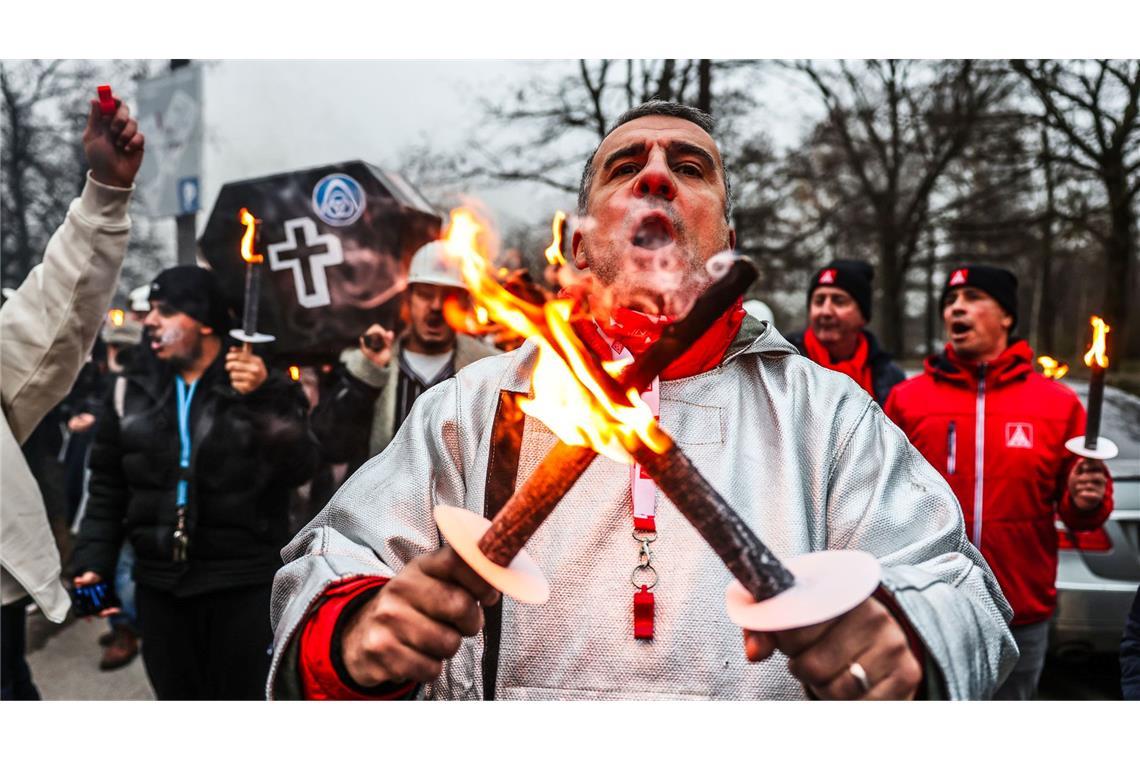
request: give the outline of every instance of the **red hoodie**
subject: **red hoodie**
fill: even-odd
[[[1049,619],[1056,605],[1057,539],[1054,521],[1055,512],[1072,531],[1098,528],[1112,511],[1112,485],[1110,479],[1102,506],[1088,511],[1078,510],[1070,499],[1066,478],[1078,459],[1063,446],[1067,440],[1085,433],[1085,410],[1071,388],[1032,372],[1033,350],[1024,340],[1015,342],[992,363],[979,365],[961,360],[948,345],[943,354],[926,360],[925,373],[893,388],[884,411],[907,435],[913,444],[946,479],[963,507],[968,539],[982,550],[1015,614],[1011,625],[1025,625]],[[979,418],[984,420],[980,434],[975,424]]]

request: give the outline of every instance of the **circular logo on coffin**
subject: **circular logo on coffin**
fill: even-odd
[[[358,220],[365,209],[365,195],[362,187],[356,180],[346,174],[336,173],[325,176],[316,183],[312,196],[312,204],[314,211],[321,220],[332,226],[347,226]]]

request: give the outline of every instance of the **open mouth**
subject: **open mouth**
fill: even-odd
[[[960,336],[965,334],[972,329],[971,323],[960,321],[953,321],[950,325],[950,331],[952,336]]]
[[[657,213],[648,216],[642,220],[635,230],[631,241],[634,246],[649,250],[656,250],[671,244],[674,240],[674,232],[672,224],[665,215]]]

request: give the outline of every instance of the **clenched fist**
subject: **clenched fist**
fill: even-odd
[[[104,185],[127,188],[132,186],[143,158],[145,139],[139,130],[137,121],[130,117],[129,107],[116,99],[117,108],[113,114],[105,116],[101,113],[98,99],[92,99],[83,138],[84,151],[93,178]]]
[[[262,359],[255,354],[236,347],[231,347],[226,354],[225,368],[229,375],[232,387],[241,394],[250,394],[263,384],[268,376],[266,367]]]
[[[903,628],[886,607],[876,599],[870,598],[852,610],[828,622],[795,630],[774,633],[744,632],[746,657],[752,661],[761,661],[771,656],[777,648],[789,657],[788,670],[820,699],[913,699],[922,678],[922,667],[911,651]]]
[[[499,602],[500,594],[480,577],[448,546],[429,554],[413,559],[352,617],[343,635],[341,645],[343,660],[349,675],[360,685],[370,687],[381,683],[407,681],[430,682],[441,674],[444,662],[459,650],[463,637],[476,635],[484,625],[482,607]]]
[[[1082,458],[1071,468],[1068,478],[1068,487],[1071,499],[1078,508],[1084,510],[1091,510],[1099,507],[1104,498],[1107,485],[1107,469],[1103,462],[1093,459]]]

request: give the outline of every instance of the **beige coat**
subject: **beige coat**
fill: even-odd
[[[63,225],[51,237],[42,260],[0,311],[0,394],[3,411],[0,433],[0,586],[3,605],[14,602],[29,594],[49,619],[61,623],[69,608],[69,598],[60,581],[60,559],[47,518],[42,496],[19,447],[51,408],[65,398],[91,350],[112,297],[126,251],[130,224],[126,209],[133,189],[114,188],[94,181],[89,175],[81,196],[72,203]]]

